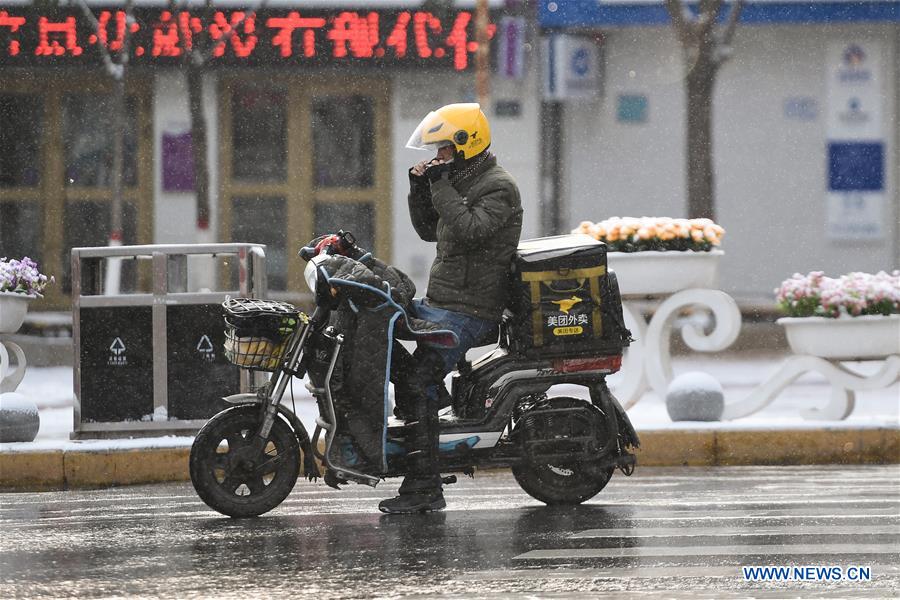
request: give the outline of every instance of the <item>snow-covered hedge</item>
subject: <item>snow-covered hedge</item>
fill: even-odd
[[[610,251],[623,252],[656,251],[708,251],[720,245],[725,231],[721,226],[706,218],[690,219],[663,217],[613,217],[599,222],[584,221],[571,233],[584,233],[606,243]]]
[[[900,270],[889,274],[883,271],[876,274],[854,272],[835,278],[826,277],[820,270],[803,275],[796,273],[789,279],[783,281],[780,287],[775,289],[776,299],[780,309],[792,317],[803,317],[816,316],[829,317],[871,315],[887,315],[900,313]]]
[[[6,292],[19,293],[27,295],[41,296],[47,285],[55,280],[39,271],[37,263],[28,257],[19,260],[2,257],[0,261],[0,292]]]

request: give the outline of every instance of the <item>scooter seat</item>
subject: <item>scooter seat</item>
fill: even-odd
[[[407,315],[400,318],[397,322],[395,328],[396,335],[400,339],[421,342],[432,346],[436,346],[448,348],[453,348],[457,346],[459,342],[457,335],[452,331],[445,329],[440,329],[437,324]]]

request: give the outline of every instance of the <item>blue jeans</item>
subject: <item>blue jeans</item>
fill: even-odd
[[[444,359],[442,376],[445,376],[453,370],[458,362],[466,353],[470,349],[477,346],[490,331],[496,328],[496,323],[465,314],[435,307],[428,304],[426,299],[417,299],[412,301],[411,306],[414,317],[429,321],[454,332],[459,337],[459,344],[454,348],[448,348],[421,342],[419,344],[427,347]]]
[[[419,450],[419,455],[409,464],[409,470],[399,490],[400,495],[441,492],[441,478],[438,466],[439,425],[438,416],[439,405],[437,387],[469,349],[478,345],[497,324],[468,315],[431,306],[424,299],[413,300],[409,309],[413,316],[429,321],[454,332],[459,337],[459,344],[453,348],[442,347],[422,341],[413,356],[414,367],[406,382],[412,402],[410,419],[414,422],[407,440],[407,450]]]

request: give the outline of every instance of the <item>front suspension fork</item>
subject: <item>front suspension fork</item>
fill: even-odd
[[[264,409],[260,426],[257,432],[253,443],[256,451],[263,452],[278,413],[280,404],[290,379],[295,376],[302,376],[299,367],[306,342],[314,327],[319,311],[318,307],[313,314],[305,324],[293,333],[288,345],[287,357],[282,363],[274,381],[270,381],[266,386],[266,397],[261,399]]]

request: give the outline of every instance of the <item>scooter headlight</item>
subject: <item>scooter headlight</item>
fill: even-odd
[[[304,273],[304,277],[308,287],[314,294],[316,291],[316,286],[319,275],[319,268],[327,257],[325,254],[321,254],[312,258],[306,265]]]

